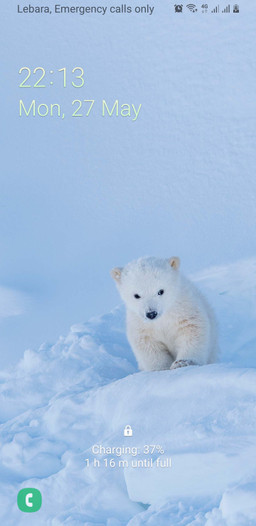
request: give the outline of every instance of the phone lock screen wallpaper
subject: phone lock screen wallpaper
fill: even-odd
[[[256,61],[255,44],[256,6],[253,0],[229,3],[225,0],[178,4],[173,0],[132,1],[101,0],[2,0],[0,8],[1,104],[0,239],[0,524],[7,526],[256,526]]]

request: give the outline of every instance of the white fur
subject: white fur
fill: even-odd
[[[163,259],[144,257],[130,263],[123,268],[116,268],[111,271],[111,275],[115,279],[118,289],[127,309],[127,336],[141,370],[152,371],[180,367],[187,365],[202,365],[216,361],[218,352],[217,333],[214,315],[206,300],[195,286],[179,272],[179,258]],[[154,312],[158,315],[153,319],[148,319],[145,314]],[[165,290],[162,295],[157,294],[160,290]],[[139,295],[139,299],[134,298],[135,293]]]

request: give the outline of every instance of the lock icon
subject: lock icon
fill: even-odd
[[[124,436],[129,437],[129,436],[133,436],[133,432],[131,427],[130,425],[126,425],[124,429]]]

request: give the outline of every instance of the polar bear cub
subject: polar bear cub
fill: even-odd
[[[218,349],[216,323],[213,312],[203,296],[192,283],[179,272],[180,262],[179,258],[161,259],[150,257],[144,257],[129,263],[123,268],[113,268],[111,273],[127,309],[127,336],[141,370],[149,371],[167,369],[173,369],[189,365],[201,365],[215,362],[218,354]]]

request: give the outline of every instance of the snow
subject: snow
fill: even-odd
[[[110,313],[72,327],[66,337],[60,337],[54,346],[43,344],[38,351],[27,350],[15,368],[1,372],[0,515],[1,523],[11,526],[35,524],[33,514],[22,513],[17,509],[16,500],[17,492],[23,487],[36,487],[41,491],[43,499],[42,509],[36,514],[36,525],[104,526],[254,526],[256,519],[256,313],[255,305],[256,259],[238,261],[231,265],[210,268],[194,275],[193,279],[209,298],[218,316],[222,350],[221,363],[205,366],[155,372],[138,372],[134,358],[126,340],[123,307],[118,307]],[[91,447],[95,444],[107,448],[125,447],[127,451],[95,454]],[[153,467],[132,467],[132,462],[152,459]],[[161,446],[150,454],[142,453],[146,443]],[[133,436],[128,438],[122,435],[126,424],[132,425]],[[171,467],[157,467],[157,461],[171,459]],[[137,456],[130,451],[128,447],[140,449]],[[110,466],[111,458],[116,462],[115,468]]]
[[[1,62],[6,81],[1,84],[3,135],[2,140],[0,210],[1,235],[0,286],[0,521],[9,526],[256,526],[256,454],[255,421],[256,394],[255,121],[255,2],[249,0],[241,7],[239,15],[207,15],[185,12],[176,16],[170,0],[160,0],[152,15],[60,16],[19,15],[13,1],[2,3]],[[119,298],[108,271],[146,254],[161,257],[180,256],[182,268],[207,295],[218,317],[222,356],[219,364],[171,371],[140,373],[125,337],[124,307],[113,308]],[[88,118],[74,120],[70,114],[63,120],[18,117],[19,98],[48,104],[58,102],[69,112],[72,99],[95,99],[96,112]],[[97,456],[91,451],[94,444],[110,447],[130,445],[141,449],[146,443],[160,446],[146,459],[152,459],[153,467],[132,468],[130,454]],[[142,105],[137,121],[101,116],[101,100]],[[24,487],[36,487],[42,492],[43,504],[37,515],[21,513],[16,506],[17,491]],[[20,67],[46,68],[46,89],[19,89]],[[70,85],[72,67],[84,66],[87,81],[83,91]],[[129,462],[117,467],[104,467],[105,458]],[[67,67],[68,85],[63,89],[59,69]],[[133,437],[124,439],[122,430],[127,423],[133,427]],[[172,468],[157,468],[158,459],[171,459]],[[50,86],[49,70],[54,70],[54,84]],[[71,326],[77,320],[91,320]],[[109,314],[91,318],[102,311]],[[141,450],[136,459],[144,460]]]

